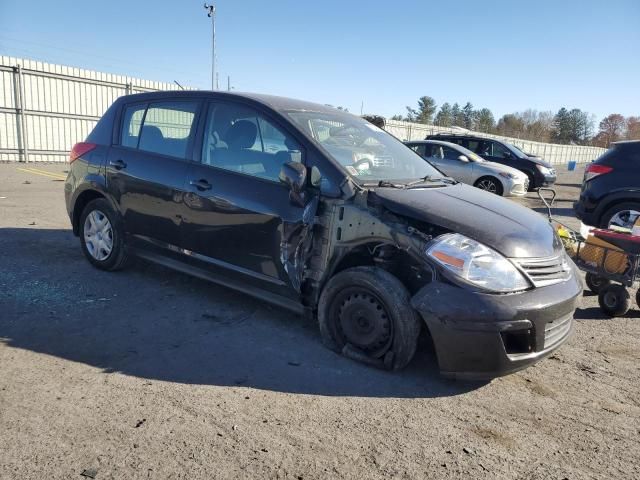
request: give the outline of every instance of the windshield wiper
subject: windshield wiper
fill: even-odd
[[[380,181],[373,183],[363,183],[362,185],[365,187],[380,187],[395,188],[402,189],[400,188],[405,188],[407,186],[405,184],[401,184],[395,183],[385,180],[380,180]]]
[[[404,184],[404,188],[410,188],[427,183],[443,183],[453,185],[457,184],[458,182],[452,178],[448,177],[434,177],[430,175],[425,176],[420,179],[410,182],[405,185]]]

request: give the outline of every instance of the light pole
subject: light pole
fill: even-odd
[[[207,15],[212,21],[212,55],[211,78],[211,82],[212,90],[216,90],[215,79],[215,63],[216,59],[215,54],[215,16],[216,10],[213,4],[209,5],[206,3],[204,3],[204,8],[208,11]]]

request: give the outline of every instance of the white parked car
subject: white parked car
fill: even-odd
[[[430,163],[447,175],[459,181],[502,196],[524,196],[528,189],[529,180],[526,174],[512,167],[484,160],[480,156],[461,146],[449,142],[433,140],[426,140],[422,141],[409,141],[404,143]]]

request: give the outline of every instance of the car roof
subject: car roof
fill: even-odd
[[[282,112],[292,110],[334,113],[339,110],[329,106],[306,101],[272,95],[254,93],[236,92],[228,92],[205,90],[170,90],[166,91],[160,91],[148,92],[124,96],[119,98],[129,101],[148,101],[166,98],[203,98],[235,100],[250,100],[261,104],[277,111]]]
[[[455,143],[449,142],[442,140],[434,140],[428,139],[430,140],[423,140],[407,141],[403,142],[407,144],[409,143],[414,144],[436,144],[450,147],[458,149],[463,148],[462,146]]]

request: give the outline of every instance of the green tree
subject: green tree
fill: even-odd
[[[495,130],[496,124],[493,114],[488,108],[482,108],[476,112],[476,129],[481,132],[490,133]]]
[[[458,103],[457,102],[453,104],[452,111],[452,126],[464,127],[464,121],[463,117],[462,112]]]
[[[434,123],[439,126],[450,127],[453,123],[453,118],[452,107],[448,102],[444,102],[441,107],[435,118]]]
[[[435,100],[431,97],[427,96],[422,96],[418,101],[418,108],[414,109],[408,106],[406,107],[407,111],[407,117],[408,121],[426,124],[432,123],[437,107]]]
[[[473,130],[475,126],[475,112],[471,103],[467,102],[463,108],[462,111],[463,125],[465,129]]]
[[[556,114],[554,117],[551,136],[553,141],[558,143],[565,144],[569,143],[571,139],[572,125],[572,120],[568,110],[563,106]]]
[[[404,118],[403,119],[402,115],[396,114],[389,119],[397,121],[402,121]]]

